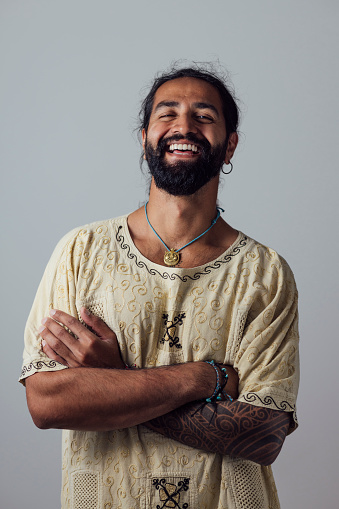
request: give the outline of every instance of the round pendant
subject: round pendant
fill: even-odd
[[[172,248],[171,250],[166,252],[164,256],[164,263],[169,266],[174,266],[179,263],[180,257],[180,256],[178,252],[177,252]]]

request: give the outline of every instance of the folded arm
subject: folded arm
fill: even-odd
[[[27,403],[34,422],[40,428],[55,428],[94,431],[104,431],[133,426],[170,412],[178,407],[196,399],[206,397],[213,391],[214,381],[213,374],[205,363],[202,362],[139,370],[128,370],[93,368],[83,367],[52,372],[37,373],[26,379]],[[167,397],[171,393],[171,398]]]
[[[194,362],[148,369],[126,370],[121,358],[116,335],[101,319],[88,313],[82,307],[81,314],[86,327],[73,317],[61,311],[51,311],[52,318],[46,317],[40,330],[43,341],[43,351],[52,359],[72,368],[53,372],[37,373],[26,379],[28,407],[37,426],[43,428],[59,428],[102,431],[133,426],[167,413],[189,402],[202,398],[207,398],[213,393],[216,381],[215,371],[204,362]]]
[[[86,315],[83,308],[81,317],[94,333],[88,330],[75,319],[64,313],[58,311],[54,318],[68,327],[78,338],[71,335],[55,321],[50,319],[44,321],[45,327],[41,334],[44,339],[44,352],[50,357],[68,366],[80,368],[32,375],[26,382],[28,403],[34,422],[41,428],[60,428],[102,431],[142,424],[163,435],[187,445],[212,452],[245,458],[266,465],[272,463],[279,453],[287,433],[290,421],[290,414],[263,408],[236,401],[224,401],[208,404],[203,400],[213,393],[216,379],[214,371],[206,363],[197,362],[150,369],[130,370],[101,368],[121,368],[125,365],[121,360],[116,336],[103,321],[93,315]],[[228,366],[229,376],[227,390],[233,397],[237,397],[238,377],[233,368]]]
[[[280,411],[258,407],[237,401],[224,401],[214,404],[203,404],[196,402],[187,404],[169,413],[143,424],[149,428],[167,437],[196,448],[231,456],[246,459],[265,465],[273,463],[280,451],[288,431],[290,420],[290,414]]]

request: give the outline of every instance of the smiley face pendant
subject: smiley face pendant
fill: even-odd
[[[164,256],[164,263],[168,266],[174,266],[178,264],[180,259],[180,257],[179,253],[174,250],[174,248],[170,249],[172,250],[166,252]]]

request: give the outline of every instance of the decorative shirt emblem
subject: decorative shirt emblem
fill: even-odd
[[[163,336],[160,341],[161,345],[168,341],[170,348],[174,346],[178,349],[183,348],[179,341],[179,337],[177,335],[177,327],[183,324],[183,320],[186,316],[185,313],[179,313],[171,322],[168,318],[168,314],[163,314],[162,318],[164,319],[165,330]]]
[[[184,509],[188,509],[189,507],[188,503],[184,503],[180,506],[180,496],[181,492],[186,492],[189,488],[189,478],[183,478],[177,485],[172,483],[166,482],[166,478],[157,479],[153,479],[154,488],[159,491],[159,497],[161,505],[157,504],[156,509],[165,509],[171,508]]]

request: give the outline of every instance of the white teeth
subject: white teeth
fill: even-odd
[[[198,150],[197,146],[193,144],[172,144],[169,146],[169,150],[172,151],[177,150],[186,151],[186,150],[190,151],[197,152]]]

